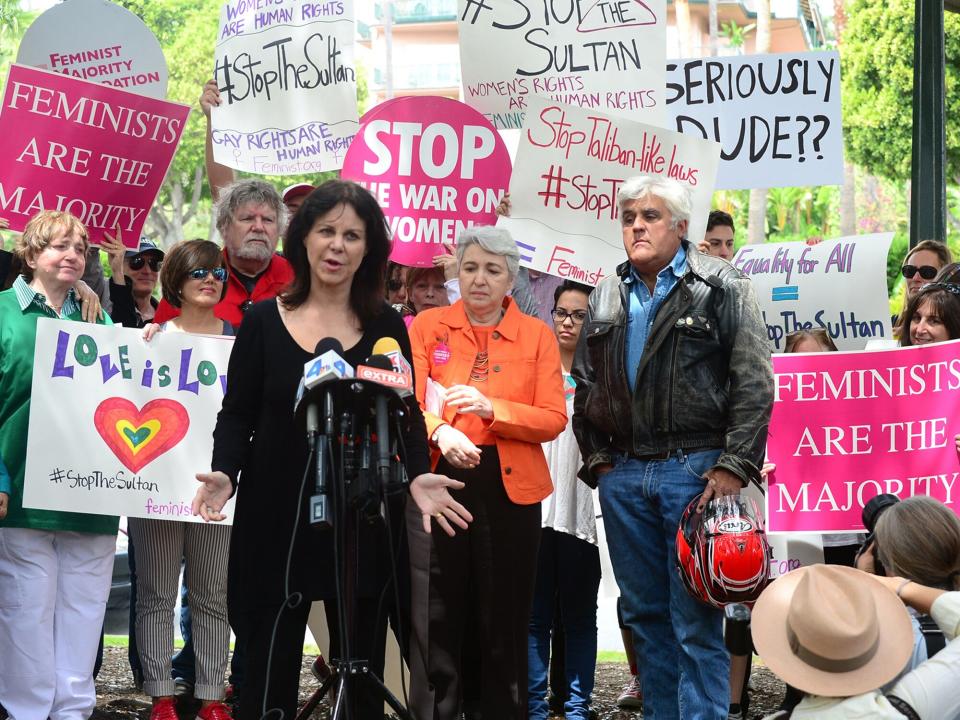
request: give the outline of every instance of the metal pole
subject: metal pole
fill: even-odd
[[[393,40],[392,36],[393,24],[393,0],[384,0],[385,24],[384,23],[385,45],[385,87],[386,99],[392,99],[394,94],[393,87]]]

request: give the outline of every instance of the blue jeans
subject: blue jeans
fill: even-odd
[[[601,574],[599,548],[572,535],[543,528],[538,557],[537,576],[530,622],[528,644],[528,704],[530,720],[546,720],[550,714],[546,700],[548,668],[555,601],[558,597],[565,636],[565,670],[569,694],[564,706],[566,720],[588,720],[596,666],[597,644],[597,597]]]
[[[645,720],[726,720],[729,703],[729,658],[723,643],[721,611],[701,603],[686,592],[675,565],[675,539],[680,518],[689,501],[704,489],[703,473],[713,466],[721,451],[711,450],[687,454],[680,451],[666,460],[644,461],[620,457],[611,470],[599,479],[599,495],[611,560],[622,598],[626,625],[631,629],[640,661]]]

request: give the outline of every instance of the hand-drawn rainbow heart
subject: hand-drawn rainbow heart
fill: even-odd
[[[110,449],[131,472],[135,473],[174,446],[184,437],[190,424],[188,412],[180,403],[167,399],[150,400],[140,411],[128,399],[115,397],[102,401],[94,413],[95,427]]]

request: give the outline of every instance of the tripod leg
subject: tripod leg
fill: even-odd
[[[339,671],[336,686],[336,699],[330,715],[330,720],[349,720],[350,716],[350,709],[348,699],[348,673]]]
[[[363,675],[364,681],[373,685],[371,690],[390,706],[400,720],[415,720],[409,711],[391,692],[375,674],[368,672]]]
[[[340,675],[335,669],[323,682],[319,688],[315,691],[297,713],[295,720],[307,720],[337,680]]]

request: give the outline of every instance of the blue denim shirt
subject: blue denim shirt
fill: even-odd
[[[648,336],[657,312],[666,297],[687,271],[687,263],[685,247],[681,244],[671,263],[658,273],[653,295],[632,266],[628,275],[624,280],[629,292],[629,305],[625,349],[625,366],[631,393],[636,390],[636,371],[639,365]]]

